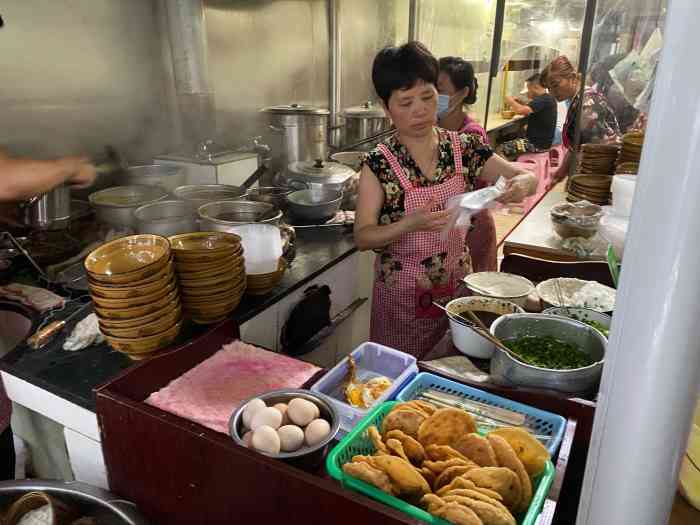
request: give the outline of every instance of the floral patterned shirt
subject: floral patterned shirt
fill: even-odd
[[[424,187],[443,183],[455,175],[454,160],[450,136],[446,130],[438,128],[439,136],[439,156],[434,179],[429,179],[425,177],[405,146],[400,143],[396,135],[390,136],[384,143],[396,158],[401,166],[405,167],[408,173],[408,178],[415,187]],[[385,157],[379,149],[375,148],[366,155],[363,161],[378,178],[384,190],[385,198],[379,217],[379,224],[389,224],[399,221],[405,214],[404,199],[404,190]],[[462,147],[463,175],[466,179],[468,192],[473,190],[482,168],[493,152],[480,135],[475,133],[460,134]]]
[[[585,88],[583,95],[583,103],[580,102],[581,98],[578,93],[571,101],[564,130],[565,138],[565,146],[570,149],[573,147],[576,127],[577,113],[582,108],[580,144],[591,143],[613,143],[619,141],[621,134],[617,119],[605,96],[598,90],[591,88]]]

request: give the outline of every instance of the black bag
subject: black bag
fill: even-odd
[[[281,331],[281,342],[282,352],[293,356],[308,352],[302,348],[309,340],[325,327],[331,325],[330,313],[331,301],[330,297],[331,291],[327,285],[320,286],[314,285],[305,290],[303,298],[293,307],[286,322]]]

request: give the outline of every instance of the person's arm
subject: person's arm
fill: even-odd
[[[517,114],[524,116],[528,116],[533,112],[533,108],[528,105],[520,103],[518,100],[511,96],[506,96],[505,99],[506,101]]]
[[[538,182],[534,173],[520,168],[496,154],[493,154],[486,162],[483,167],[480,174],[480,179],[489,184],[495,184],[500,177],[504,177],[508,182],[505,194],[497,200],[502,203],[517,203],[529,196],[534,195],[537,189]]]
[[[0,159],[0,202],[9,202],[25,200],[37,195],[40,195],[63,183],[67,183],[77,188],[87,187],[94,181],[95,175],[94,167],[84,158],[70,157],[54,160],[46,160],[14,159],[1,154]]]
[[[558,168],[547,185],[547,191],[551,190],[554,187],[562,181],[568,176],[574,156],[569,150],[566,150],[564,157],[561,162]]]
[[[379,217],[384,200],[384,191],[378,179],[366,164],[361,172],[356,205],[354,231],[355,242],[358,248],[363,251],[386,247],[406,233],[418,231],[439,231],[446,225],[450,215],[449,211],[432,212],[435,202],[429,202],[423,207],[411,213],[406,213],[401,220],[387,225],[379,225]]]

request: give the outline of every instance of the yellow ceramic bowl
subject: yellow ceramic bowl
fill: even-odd
[[[189,265],[176,263],[176,270],[180,279],[189,280],[207,279],[225,273],[233,272],[239,269],[242,271],[245,264],[243,257],[237,256],[232,257],[221,261],[217,261],[212,264],[206,263],[206,267],[198,269],[192,270]]]
[[[237,248],[228,248],[224,251],[210,252],[189,252],[185,251],[179,252],[175,252],[174,258],[177,263],[194,263],[201,264],[206,262],[211,263],[219,263],[224,260],[234,257],[240,257],[243,252],[242,246]]]
[[[128,320],[143,317],[163,309],[171,303],[177,300],[180,291],[176,288],[165,296],[151,303],[145,305],[141,305],[131,308],[108,308],[95,306],[95,311],[100,318],[105,319],[109,319]]]
[[[175,310],[181,309],[181,304],[179,298],[178,298],[163,308],[140,317],[128,319],[115,319],[105,318],[98,315],[100,326],[109,329],[125,329],[139,327],[153,322],[169,315]]]
[[[170,255],[170,246],[166,238],[155,235],[133,235],[114,240],[106,243],[91,252],[85,260],[85,267],[89,277],[94,281],[110,284],[126,284],[144,280],[157,274],[168,263]]]
[[[157,301],[175,289],[177,284],[175,279],[171,278],[170,280],[162,284],[161,288],[147,295],[140,296],[123,299],[104,298],[96,295],[92,295],[93,303],[102,308],[123,309],[127,309],[151,303]]]
[[[132,338],[120,338],[109,336],[104,336],[111,347],[116,350],[127,354],[134,359],[142,358],[149,354],[166,347],[173,343],[180,331],[182,324],[181,320],[165,331],[157,334],[146,337]]]
[[[170,273],[175,273],[175,268],[172,257],[171,257],[166,265],[156,272],[140,280],[123,283],[107,283],[95,280],[88,273],[88,282],[93,285],[99,286],[105,289],[113,289],[120,290],[136,288],[153,283],[161,279]]]
[[[184,305],[183,308],[185,313],[193,319],[197,318],[201,319],[206,318],[218,318],[222,316],[226,316],[233,311],[234,311],[241,301],[241,296],[239,296],[224,304],[216,305]]]
[[[244,279],[240,277],[224,283],[219,283],[213,286],[205,287],[181,287],[182,299],[184,303],[193,300],[208,298],[238,291]]]
[[[184,252],[193,253],[226,253],[238,249],[241,245],[241,237],[231,233],[221,232],[195,232],[170,236],[168,240],[176,255],[180,255]]]
[[[222,292],[201,297],[185,296],[182,299],[186,306],[195,305],[216,305],[225,304],[242,294],[246,286],[245,280],[244,280],[233,288]]]
[[[171,309],[167,314],[161,315],[153,321],[143,325],[131,328],[109,328],[105,326],[100,321],[100,330],[104,335],[119,338],[130,338],[132,339],[154,335],[167,330],[182,319],[182,309],[178,304],[176,307]]]
[[[190,279],[180,277],[179,282],[182,288],[192,288],[211,287],[220,284],[226,284],[245,278],[244,265],[229,267],[225,272],[209,277]]]
[[[89,281],[88,285],[92,296],[96,296],[108,299],[128,299],[142,297],[151,295],[165,288],[174,277],[174,273],[171,265],[164,267],[165,272],[162,277],[155,281],[137,285],[117,286],[105,286]]]

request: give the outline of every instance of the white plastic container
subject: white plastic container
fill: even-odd
[[[282,240],[279,228],[273,225],[272,224],[248,224],[235,227],[230,230],[242,238],[243,254],[245,261],[245,270],[248,275],[272,273],[277,270],[280,258],[283,252]]]
[[[636,185],[636,175],[615,175],[611,185],[613,209],[614,214],[623,217],[630,217],[631,211]]]
[[[408,383],[418,372],[416,357],[388,347],[370,342],[359,345],[351,354],[357,366],[357,380],[365,382],[373,377],[386,376],[392,381],[392,385],[375,402],[374,407],[378,403],[393,399],[404,385]],[[347,403],[344,391],[346,381],[348,377],[348,358],[346,357],[312,386],[309,390],[327,395],[336,407],[340,417],[340,428],[339,437],[347,433],[354,428],[357,423],[368,414],[372,407],[365,409],[356,408]]]

